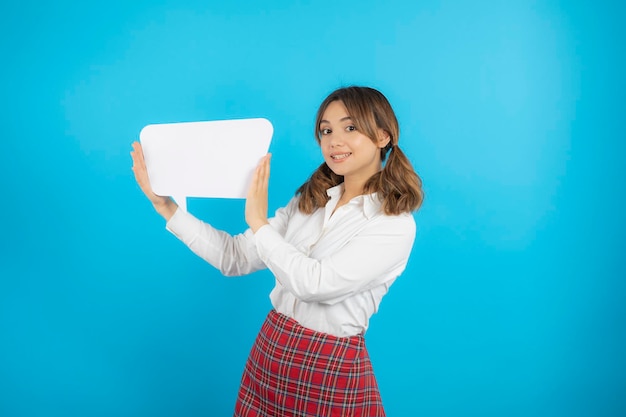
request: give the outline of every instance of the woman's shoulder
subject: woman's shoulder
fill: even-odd
[[[385,214],[381,208],[376,217],[376,225],[375,227],[383,229],[395,234],[408,235],[415,235],[416,231],[416,222],[412,212],[404,212],[397,214]]]
[[[390,221],[396,223],[416,223],[412,212],[408,211],[404,211],[397,214],[389,214],[385,213],[383,198],[376,192],[364,196],[364,205],[366,212],[371,215],[377,215],[386,221]]]
[[[386,214],[381,211],[381,216],[384,220],[388,222],[392,222],[395,224],[411,225],[415,225],[415,219],[412,212],[402,212],[398,214]]]

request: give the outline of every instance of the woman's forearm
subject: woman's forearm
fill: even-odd
[[[167,221],[171,220],[170,219],[174,214],[178,208],[178,205],[169,197],[165,202],[153,204],[154,207],[158,214],[159,214]]]

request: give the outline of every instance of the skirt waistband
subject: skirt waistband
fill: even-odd
[[[268,314],[266,320],[290,333],[297,334],[323,342],[334,343],[339,343],[356,348],[362,348],[364,345],[364,338],[363,334],[354,335],[354,336],[341,337],[326,333],[317,331],[303,326],[296,320],[273,309]]]

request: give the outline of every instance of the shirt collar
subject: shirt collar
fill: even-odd
[[[372,217],[376,214],[381,211],[382,204],[376,192],[355,197],[351,201],[351,203],[356,202],[361,207],[366,218],[370,219]],[[343,192],[344,187],[343,183],[338,185],[330,188],[326,191],[328,196],[333,200],[340,198]]]

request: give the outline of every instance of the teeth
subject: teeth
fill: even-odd
[[[346,154],[334,155],[330,157],[335,160],[344,159],[351,155],[351,153],[344,153]]]

